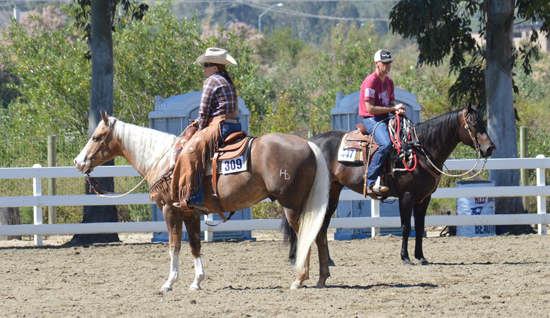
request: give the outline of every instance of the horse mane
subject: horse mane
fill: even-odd
[[[122,148],[126,150],[134,156],[135,164],[140,166],[134,167],[139,171],[148,171],[158,162],[158,165],[161,166],[171,159],[171,147],[177,136],[156,130],[127,123],[113,117],[109,117],[110,126],[117,120],[113,130],[113,137],[120,140]],[[162,155],[165,155],[160,162],[159,161]]]
[[[455,110],[423,122],[416,125],[416,132],[420,143],[426,147],[442,147],[441,142],[444,141],[449,141],[453,139],[456,134],[458,127],[458,112],[461,110]]]

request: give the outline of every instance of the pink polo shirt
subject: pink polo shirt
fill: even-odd
[[[390,102],[395,100],[393,80],[388,76],[385,77],[385,82],[382,81],[374,71],[373,73],[366,77],[361,86],[359,104],[358,115],[364,117],[372,117],[376,115],[368,113],[365,101],[370,100],[374,101],[374,106],[389,106]],[[377,116],[384,116],[389,114],[389,112],[385,114],[378,114]]]

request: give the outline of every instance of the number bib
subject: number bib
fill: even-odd
[[[342,149],[338,152],[338,156],[337,160],[341,162],[353,162],[358,161],[359,158],[358,157],[357,150],[355,149]]]
[[[223,174],[228,174],[246,171],[246,166],[244,163],[244,156],[239,156],[239,157],[228,160],[224,160],[220,162],[220,173]]]

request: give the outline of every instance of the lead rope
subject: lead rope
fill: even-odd
[[[424,151],[423,147],[419,147],[431,165],[439,172],[444,175],[451,177],[461,177],[470,173],[475,170],[478,164],[481,157],[481,154],[479,150],[477,150],[478,154],[478,158],[473,168],[464,173],[456,175],[446,173],[438,168],[430,159],[428,155]],[[470,179],[474,178],[482,172],[487,161],[487,158],[485,158],[482,168],[479,171],[473,175],[463,179]],[[415,136],[416,140],[419,140],[417,136],[416,129],[413,125],[413,129]]]
[[[104,198],[113,199],[120,198],[125,196],[133,192],[134,191],[143,184],[143,183],[147,178],[154,170],[154,169],[158,164],[164,157],[173,147],[179,139],[180,137],[184,135],[187,129],[193,125],[194,124],[189,124],[185,129],[174,141],[165,153],[162,155],[149,172],[136,186],[127,192],[121,195],[113,196],[107,196],[99,193],[96,189],[91,183],[89,174],[86,175],[88,183],[92,189],[93,189],[97,196]]]

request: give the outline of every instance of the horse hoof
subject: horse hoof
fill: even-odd
[[[303,286],[297,285],[293,285],[295,284],[291,285],[290,289],[293,290],[299,289]]]
[[[174,290],[171,288],[173,287],[168,287],[164,286],[161,288],[161,292],[166,292]]]
[[[188,289],[191,291],[197,291],[201,290],[200,286],[192,286]]]
[[[403,262],[405,265],[413,265],[415,264],[411,261],[409,260],[411,259],[404,259]]]
[[[419,260],[419,264],[422,265],[428,265],[430,264],[427,260],[422,258],[422,259]]]

